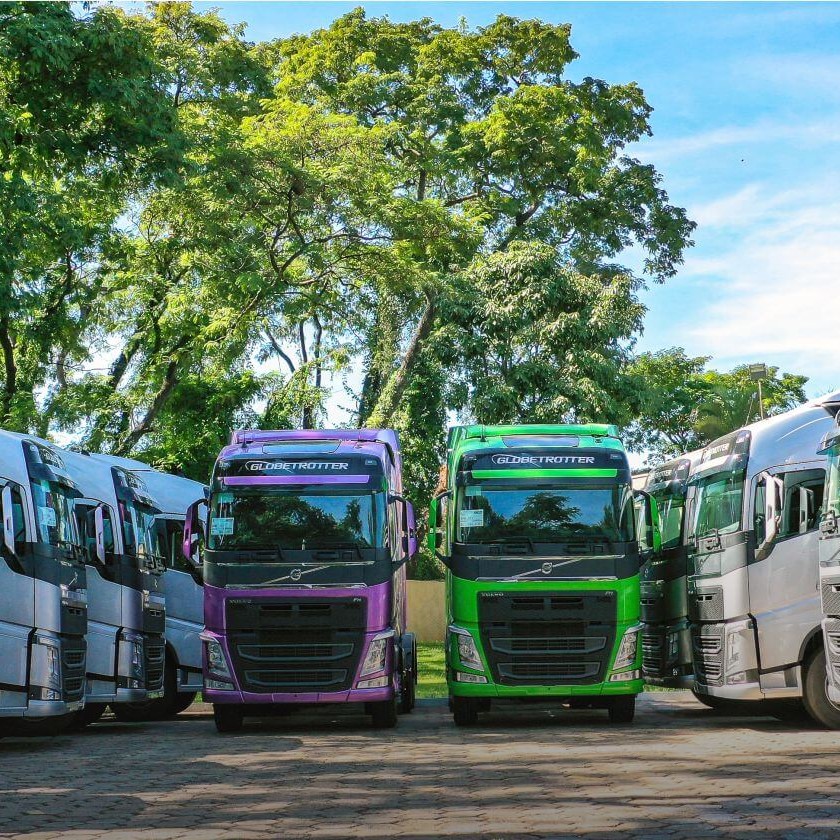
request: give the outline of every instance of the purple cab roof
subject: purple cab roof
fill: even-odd
[[[232,432],[230,444],[222,449],[219,458],[231,457],[238,454],[260,453],[263,445],[278,442],[290,443],[296,441],[303,443],[324,440],[339,441],[339,451],[346,451],[351,448],[355,451],[373,455],[380,454],[379,445],[384,445],[389,449],[395,462],[400,465],[399,439],[396,431],[388,429],[312,429],[308,430],[236,430]]]

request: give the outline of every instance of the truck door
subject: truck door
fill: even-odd
[[[181,548],[184,524],[182,519],[160,519],[159,525],[164,531],[163,539],[166,555],[166,570],[164,574],[164,588],[166,600],[166,639],[175,649],[181,668],[201,669],[201,646],[199,635],[203,627],[203,587],[195,569],[184,557]]]
[[[820,623],[818,540],[825,470],[820,467],[807,468],[797,465],[797,469],[788,471],[772,471],[772,477],[778,480],[779,502],[778,531],[765,550],[759,553],[749,567],[750,608],[757,627],[762,687],[792,687],[789,679],[785,682],[780,672],[798,662],[804,640]],[[766,511],[767,483],[758,483],[754,489],[754,528],[757,545],[761,545],[767,532]]]

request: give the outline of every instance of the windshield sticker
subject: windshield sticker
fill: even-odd
[[[484,512],[482,509],[474,510],[467,510],[463,509],[460,511],[459,524],[459,528],[466,528],[479,527],[483,526]]]
[[[232,504],[234,500],[234,493],[222,492],[217,494],[216,499],[219,504]]]
[[[482,487],[479,485],[467,485],[465,489],[465,495],[468,497],[479,497],[483,495],[482,491]]]
[[[56,517],[56,513],[53,508],[45,506],[39,506],[38,510],[42,523],[49,527],[55,527],[57,522]]]
[[[232,535],[234,532],[234,517],[214,517],[211,521],[211,534],[215,536],[221,536]]]

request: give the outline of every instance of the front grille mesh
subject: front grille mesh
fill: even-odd
[[[479,632],[494,680],[507,686],[593,684],[605,678],[616,636],[616,594],[612,592],[574,592],[526,594],[484,592],[478,595]]]
[[[228,603],[227,616],[230,650],[236,675],[242,690],[257,693],[341,691],[351,688],[363,652],[366,622],[366,601],[360,597],[323,601],[305,599],[259,600]]]
[[[830,578],[828,579],[823,579],[821,587],[822,601],[822,610],[824,615],[829,616],[840,616],[840,578]]]
[[[692,627],[692,640],[696,675],[699,681],[705,684],[715,684],[720,683],[723,669],[723,649],[725,628],[723,624],[708,624]]]

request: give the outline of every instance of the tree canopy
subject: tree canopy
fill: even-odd
[[[659,453],[688,447],[751,410],[738,403],[741,373],[713,374],[678,351],[632,357],[645,314],[640,295],[646,284],[664,282],[678,270],[695,224],[670,201],[656,168],[633,157],[633,144],[650,133],[651,108],[638,84],[569,76],[575,58],[570,27],[501,15],[487,26],[446,28],[427,18],[402,24],[355,9],[321,30],[255,45],[214,11],[197,11],[186,3],[152,3],[145,13],[99,7],[74,14],[66,3],[0,5],[0,342],[0,424],[7,428],[66,435],[90,448],[135,455],[203,480],[232,426],[305,427],[334,423],[397,427],[403,439],[409,496],[422,507],[437,479],[448,419],[510,422],[604,420],[630,425],[637,446]],[[765,392],[769,411],[801,398],[802,377],[782,377]]]

